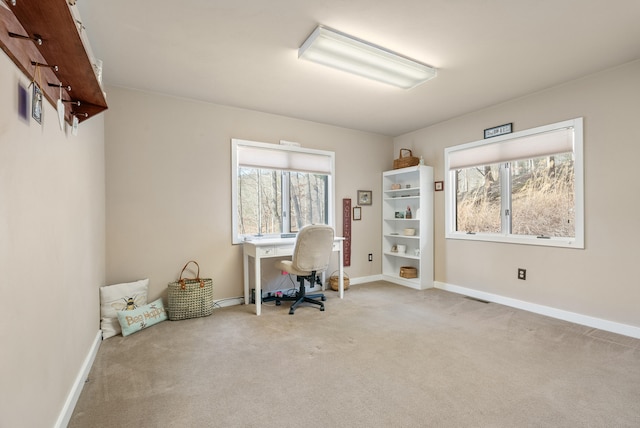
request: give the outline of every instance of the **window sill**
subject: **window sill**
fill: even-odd
[[[447,239],[490,242],[505,243],[527,245],[580,249],[584,249],[584,243],[582,239],[576,238],[557,238],[551,237],[539,238],[535,236],[524,236],[506,235],[482,233],[464,233],[457,232],[453,233],[447,233],[445,237]]]

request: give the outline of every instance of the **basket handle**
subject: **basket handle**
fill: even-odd
[[[400,158],[407,157],[412,157],[412,151],[410,149],[402,148],[400,150]],[[409,156],[403,156],[403,151],[410,153],[407,155]]]
[[[335,274],[339,274],[339,270],[335,270],[335,271],[331,273],[330,277],[335,276]],[[343,277],[347,279],[349,279],[349,275],[345,272],[343,272]]]
[[[179,282],[182,290],[186,289],[185,279],[192,279],[196,280],[200,282],[200,288],[204,288],[204,280],[200,279],[199,274],[199,265],[197,262],[192,260],[186,263],[182,270],[179,279],[178,283]],[[197,273],[195,278],[184,278],[183,280],[182,276],[187,267],[190,263],[194,263],[197,267]]]

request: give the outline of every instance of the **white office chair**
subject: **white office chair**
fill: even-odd
[[[293,315],[296,308],[303,303],[319,305],[321,311],[324,311],[324,302],[327,298],[322,294],[306,295],[304,281],[306,280],[313,286],[317,274],[326,270],[329,264],[334,238],[334,231],[332,227],[327,225],[309,225],[300,229],[295,244],[292,260],[282,260],[276,263],[276,269],[296,275],[299,283],[299,289],[294,296],[285,296],[274,299],[279,306],[281,300],[294,301],[288,314]]]

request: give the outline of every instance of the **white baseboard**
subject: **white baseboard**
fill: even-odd
[[[102,333],[100,329],[98,332],[77,376],[65,403],[54,426],[56,428],[63,428],[67,427],[81,393],[84,385],[96,356],[102,340]]]
[[[237,305],[243,304],[244,302],[244,298],[242,297],[232,297],[234,298],[229,298],[221,299],[214,301],[214,308],[219,308]]]
[[[383,280],[383,276],[380,274],[378,275],[374,275],[355,278],[350,278],[349,281],[349,285],[359,284],[364,283],[376,281]]]
[[[633,326],[594,317],[528,302],[472,289],[435,281],[435,287],[443,290],[465,295],[519,309],[586,326],[627,336],[640,339],[640,327]]]

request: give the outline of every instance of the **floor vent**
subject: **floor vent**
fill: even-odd
[[[490,303],[489,301],[483,300],[478,298],[467,296],[465,296],[465,298],[471,300],[486,304]]]

